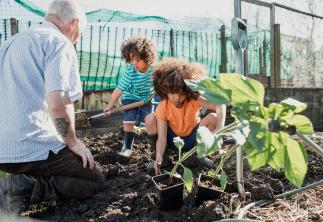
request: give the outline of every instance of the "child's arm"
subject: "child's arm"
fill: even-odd
[[[167,142],[167,122],[163,120],[157,118],[157,125],[158,137],[156,145],[156,160],[154,166],[156,175],[160,174],[160,168],[163,160],[163,156],[165,151],[165,149]]]
[[[200,98],[199,99],[200,105],[205,108],[216,112],[216,117],[217,115],[216,122],[216,127],[213,133],[218,131],[219,130],[224,127],[226,115],[226,107],[225,105],[221,105],[209,102]]]
[[[103,111],[106,116],[110,115],[110,112],[109,112],[113,107],[118,100],[121,96],[122,95],[122,91],[118,89],[115,89],[112,94],[108,104],[104,109]]]

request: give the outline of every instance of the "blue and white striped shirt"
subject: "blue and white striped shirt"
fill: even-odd
[[[140,101],[141,100],[146,100],[150,98],[152,96],[153,92],[152,79],[151,75],[153,71],[153,67],[149,67],[147,71],[144,73],[139,72],[135,69],[133,64],[129,64],[128,66],[127,64],[126,70],[119,82],[117,88],[123,92],[123,99],[136,100]]]
[[[71,42],[62,34],[56,26],[51,23],[47,22],[42,26],[19,33],[4,42],[0,49],[0,105],[1,109],[0,120],[0,163],[15,163],[36,161],[47,159],[50,150],[56,153],[65,146],[63,141],[57,132],[48,112],[48,107],[44,97],[50,92],[60,90],[68,92],[72,102],[82,97],[82,91],[77,61],[76,53]]]

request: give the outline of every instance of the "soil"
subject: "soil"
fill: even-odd
[[[199,221],[197,222],[219,220],[225,218],[234,218],[241,207],[254,200],[269,199],[279,194],[296,188],[286,180],[283,172],[278,172],[266,167],[250,173],[246,159],[244,163],[245,190],[251,193],[251,197],[245,200],[239,200],[237,193],[224,194],[217,200],[204,202],[200,207],[195,206],[195,199],[198,175],[200,172],[207,173],[207,169],[200,165],[195,157],[190,158],[183,164],[191,169],[195,178],[193,192],[184,194],[184,206],[176,211],[164,211],[159,209],[158,193],[151,179],[155,171],[146,167],[153,160],[148,139],[144,134],[136,135],[131,158],[125,158],[117,154],[122,145],[121,136],[117,134],[107,134],[94,138],[86,138],[82,139],[90,149],[96,161],[102,165],[107,179],[104,191],[89,199],[81,201],[75,200],[51,202],[30,206],[22,215],[48,221],[114,221],[118,222],[125,221]],[[262,207],[252,207],[243,217],[264,221],[323,221],[323,186],[319,188],[307,191]],[[323,179],[323,161],[318,155],[308,152],[309,169],[303,185],[309,184]],[[225,169],[230,182],[234,184],[235,172],[235,158],[231,157],[227,162]],[[323,141],[316,140],[322,147]],[[164,169],[170,171],[171,165]],[[176,158],[175,154],[170,158]]]
[[[165,177],[161,178],[157,179],[159,180],[155,179],[155,181],[156,183],[159,188],[159,189],[163,189],[168,188],[174,186],[178,184],[183,184],[183,181],[182,180],[175,177],[172,178],[168,177]]]

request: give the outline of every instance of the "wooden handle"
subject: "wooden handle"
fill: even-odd
[[[110,113],[115,113],[128,110],[131,109],[132,109],[142,106],[146,104],[145,101],[139,101],[137,102],[132,103],[125,105],[124,105],[118,108],[112,109],[111,108]],[[105,116],[103,115],[105,114],[102,113],[89,117],[89,119],[94,119],[99,118]]]
[[[132,109],[145,105],[145,102],[143,101],[139,101],[137,102],[131,103],[126,105],[120,106],[122,107],[116,108],[111,110],[110,113],[114,113],[124,111],[131,109]]]

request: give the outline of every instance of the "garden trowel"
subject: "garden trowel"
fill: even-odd
[[[76,112],[75,115],[75,121],[78,129],[79,128],[84,128],[91,127],[91,121],[99,118],[104,117],[104,114],[101,110],[101,113],[88,117],[86,113],[84,112]],[[147,101],[139,101],[137,102],[136,102],[121,106],[117,108],[110,110],[110,114],[115,113],[116,113],[139,107],[149,103],[151,101],[145,102]]]

